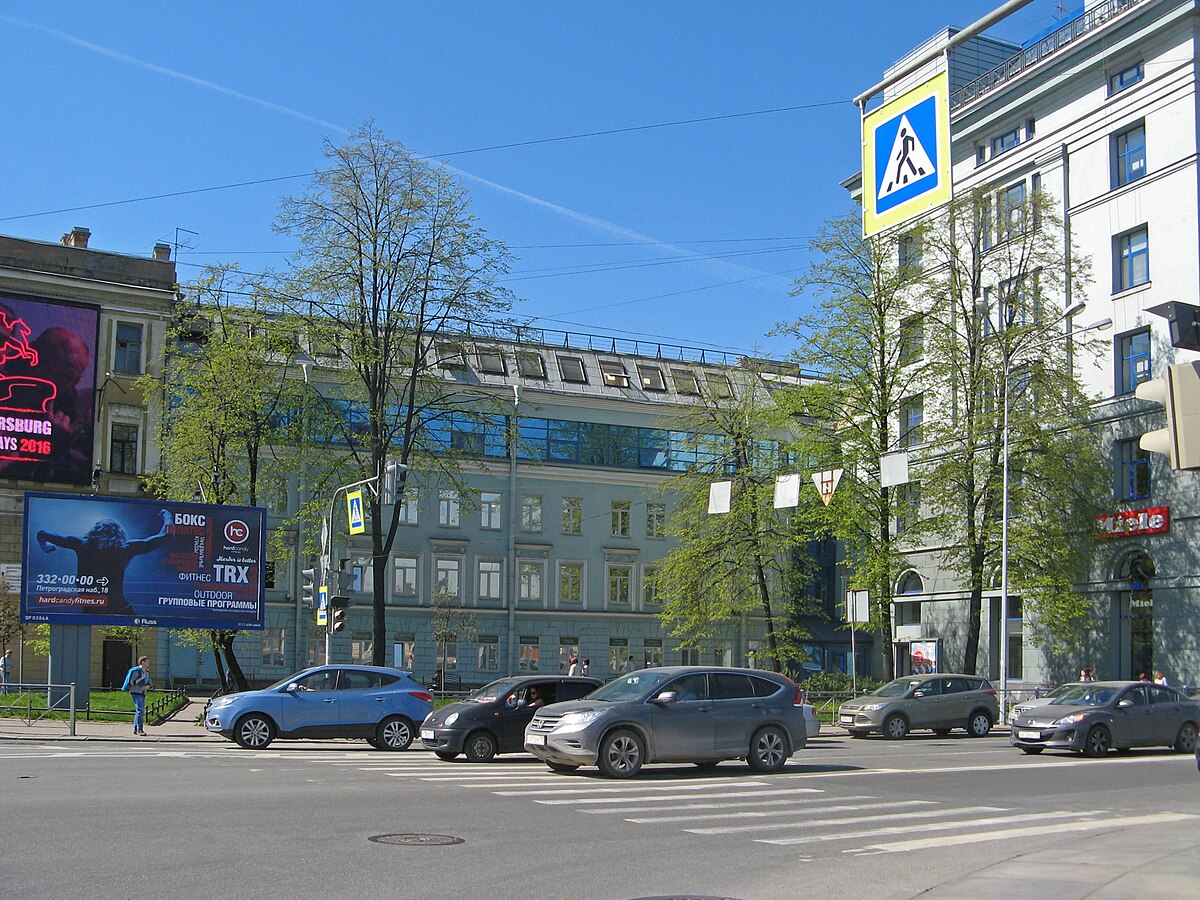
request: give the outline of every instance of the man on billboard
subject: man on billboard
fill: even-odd
[[[37,532],[36,539],[43,552],[52,553],[59,547],[74,551],[77,559],[77,576],[90,576],[94,581],[88,583],[108,584],[108,605],[103,608],[85,606],[82,611],[110,614],[133,614],[133,608],[124,596],[124,577],[127,566],[134,557],[161,548],[168,539],[172,516],[168,510],[162,509],[160,513],[163,525],[157,534],[141,539],[129,539],[121,523],[111,518],[101,519],[82,537],[60,535],[43,530]]]

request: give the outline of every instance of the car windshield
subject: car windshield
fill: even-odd
[[[1118,689],[1113,687],[1093,687],[1089,685],[1078,685],[1065,690],[1055,698],[1056,705],[1091,706],[1103,706],[1110,702],[1116,694]]]
[[[624,676],[607,684],[588,695],[586,699],[595,700],[617,702],[637,699],[665,682],[672,676],[666,672],[654,671],[641,671]]]
[[[294,673],[285,677],[263,689],[264,690],[272,690],[279,689],[296,679],[315,669],[305,669],[300,672]]]
[[[512,687],[514,683],[509,679],[495,681],[478,689],[464,698],[467,701],[486,703],[494,702],[500,695],[504,693]]]
[[[899,697],[905,695],[924,681],[919,678],[900,678],[892,681],[871,692],[873,696],[892,697]]]

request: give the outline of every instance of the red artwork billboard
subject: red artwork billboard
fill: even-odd
[[[32,299],[0,294],[0,478],[85,484],[91,482],[95,420],[94,399],[99,310],[95,307]]]

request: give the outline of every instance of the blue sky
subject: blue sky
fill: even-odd
[[[851,208],[839,181],[859,170],[858,117],[852,98],[881,79],[884,68],[948,24],[965,27],[1001,4],[1001,0],[793,2],[385,2],[44,3],[0,1],[0,47],[8,72],[0,176],[0,233],[53,242],[77,224],[91,229],[94,248],[148,256],[155,241],[181,242],[180,280],[192,278],[203,264],[236,262],[249,272],[282,266],[291,243],[271,229],[282,194],[303,191],[303,178],[126,203],[120,201],[302,174],[321,166],[322,138],[337,141],[368,119],[415,152],[442,159],[464,178],[480,223],[515,255],[507,285],[520,299],[515,312],[548,328],[648,337],[693,346],[787,355],[788,340],[766,335],[775,323],[799,316],[805,304],[789,295],[790,282],[809,264],[805,243],[826,220]],[[1058,0],[1036,0],[988,34],[1020,42],[1055,23]],[[498,149],[499,145],[714,117],[721,119]]]

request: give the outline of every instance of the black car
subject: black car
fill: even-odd
[[[536,710],[549,704],[582,698],[603,684],[599,679],[584,677],[552,676],[519,676],[497,680],[479,689],[463,700],[434,710],[419,727],[422,744],[442,760],[452,760],[461,752],[472,762],[488,761],[496,754],[524,751],[524,733]]]

